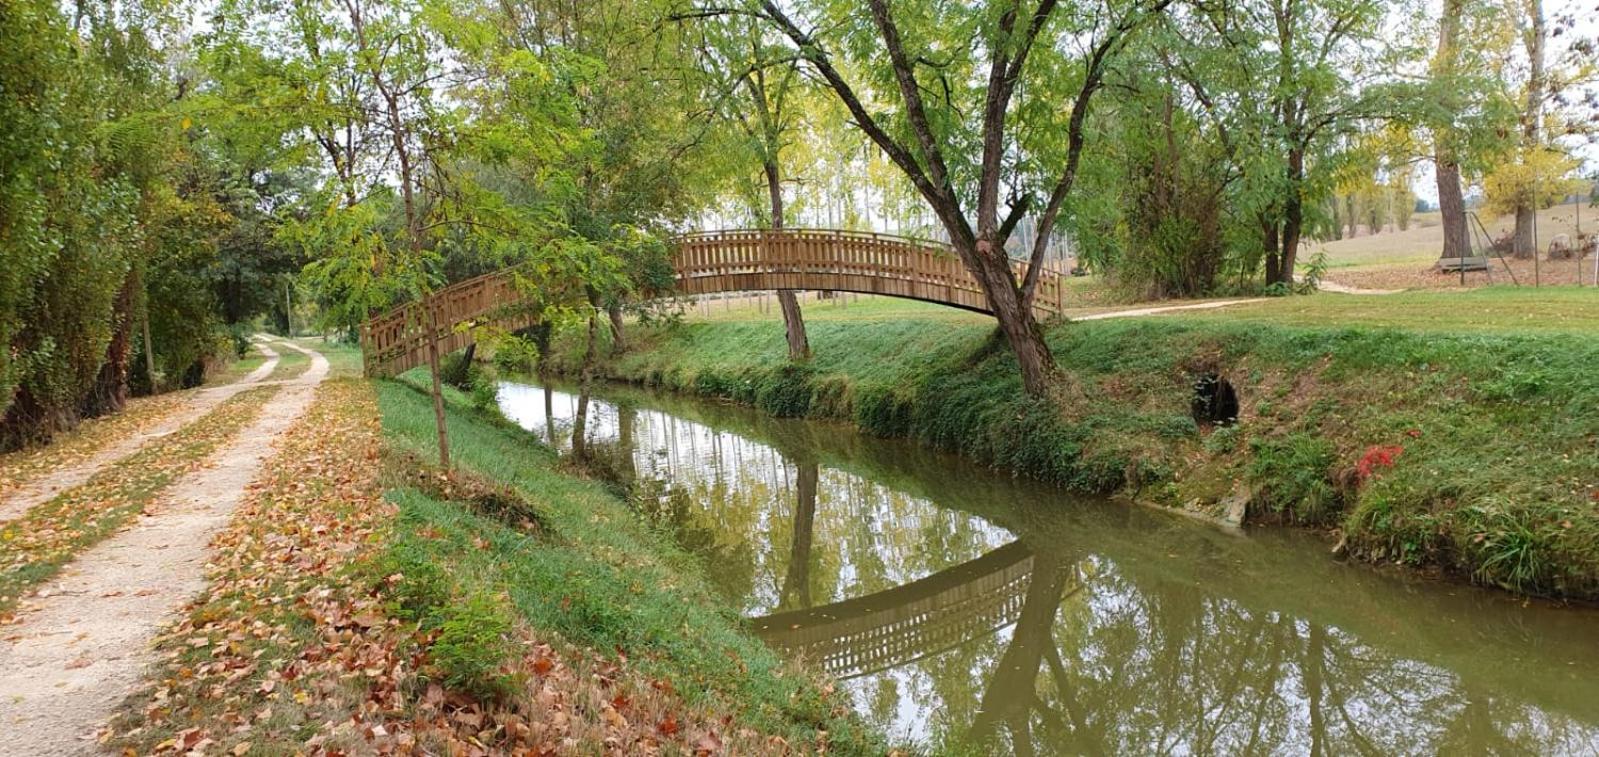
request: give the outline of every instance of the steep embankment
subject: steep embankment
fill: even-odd
[[[913,437],[991,464],[1078,489],[1129,494],[1149,502],[1219,516],[1246,508],[1248,522],[1279,521],[1341,530],[1351,554],[1370,560],[1446,570],[1477,581],[1529,593],[1592,599],[1599,596],[1599,390],[1599,340],[1569,336],[1431,336],[1377,328],[1288,328],[1249,323],[1149,319],[1066,324],[1048,333],[1062,371],[1059,386],[1050,401],[1031,400],[1021,393],[1013,361],[984,324],[912,319],[859,320],[810,323],[815,358],[801,367],[786,362],[780,323],[730,320],[638,331],[630,350],[601,368],[613,378],[748,403],[777,414],[847,419],[870,433]],[[1239,399],[1236,425],[1203,425],[1193,419],[1196,381],[1224,379]],[[581,351],[568,341],[550,359],[557,368],[573,369]]]

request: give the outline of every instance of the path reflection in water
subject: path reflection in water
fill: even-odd
[[[704,558],[717,588],[769,642],[840,678],[859,713],[895,738],[933,748],[964,742],[1016,753],[1138,752],[1314,753],[1515,752],[1599,754],[1599,612],[1523,605],[1498,594],[1389,576],[1329,559],[1322,544],[1303,535],[1268,532],[1243,538],[1165,515],[1079,497],[996,473],[908,443],[864,437],[838,425],[774,419],[750,411],[606,385],[596,398],[507,381],[499,400],[506,415],[569,453],[585,455],[659,504],[657,515],[685,547]]]

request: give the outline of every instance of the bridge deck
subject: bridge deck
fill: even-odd
[[[925,301],[980,312],[989,312],[983,290],[946,244],[873,233],[831,230],[797,229],[714,231],[679,237],[672,257],[678,293],[690,294],[787,289],[860,292]],[[394,375],[424,363],[429,333],[439,339],[441,353],[461,349],[473,342],[472,327],[491,324],[511,329],[529,325],[530,316],[515,307],[525,299],[515,286],[513,271],[506,270],[463,281],[440,290],[429,299],[434,327],[428,328],[429,313],[422,303],[410,303],[366,322],[360,332],[367,375]],[[1064,303],[1064,278],[1055,270],[1040,271],[1034,308],[1036,317],[1045,318],[1060,314]],[[1026,274],[1026,264],[1015,264],[1017,280]]]

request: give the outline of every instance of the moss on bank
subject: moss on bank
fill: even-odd
[[[1159,504],[1217,514],[1231,501],[1248,502],[1248,519],[1340,528],[1352,554],[1368,560],[1437,568],[1524,593],[1599,599],[1599,371],[1599,339],[1558,335],[1424,335],[1386,328],[1305,328],[1208,320],[1136,319],[1074,323],[1052,327],[1047,334],[1062,371],[1058,389],[1048,401],[1025,397],[1009,353],[984,324],[901,318],[812,322],[809,329],[815,357],[803,366],[786,361],[780,323],[774,320],[728,320],[637,331],[631,349],[601,368],[613,378],[741,402],[781,415],[847,419],[869,433],[912,437],[1008,470],[1095,493],[1121,491]],[[1241,402],[1236,426],[1200,427],[1191,416],[1194,380],[1209,373],[1226,378]],[[556,369],[572,370],[581,353],[571,334],[549,359]]]
[[[676,696],[703,719],[731,718],[722,737],[734,752],[757,748],[747,739],[740,746],[733,737],[750,729],[778,737],[807,751],[822,748],[849,753],[880,753],[884,747],[849,714],[846,701],[835,697],[741,628],[740,617],[713,594],[698,563],[598,482],[580,478],[560,467],[555,453],[521,430],[471,409],[469,398],[452,389],[447,390],[452,458],[461,473],[504,491],[475,504],[442,495],[423,482],[394,487],[389,496],[401,513],[389,558],[405,575],[447,574],[454,594],[505,596],[519,621],[572,645],[611,653]],[[388,447],[424,460],[434,454],[433,417],[428,398],[413,387],[391,382],[379,384],[378,398]]]

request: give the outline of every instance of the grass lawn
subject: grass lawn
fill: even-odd
[[[1432,334],[1567,334],[1599,338],[1599,288],[1551,287],[1537,288],[1504,286],[1465,291],[1443,292],[1407,292],[1390,295],[1353,295],[1322,293],[1310,296],[1275,298],[1210,310],[1174,313],[1158,317],[1195,323],[1231,321],[1307,327],[1367,327],[1390,328]]]

